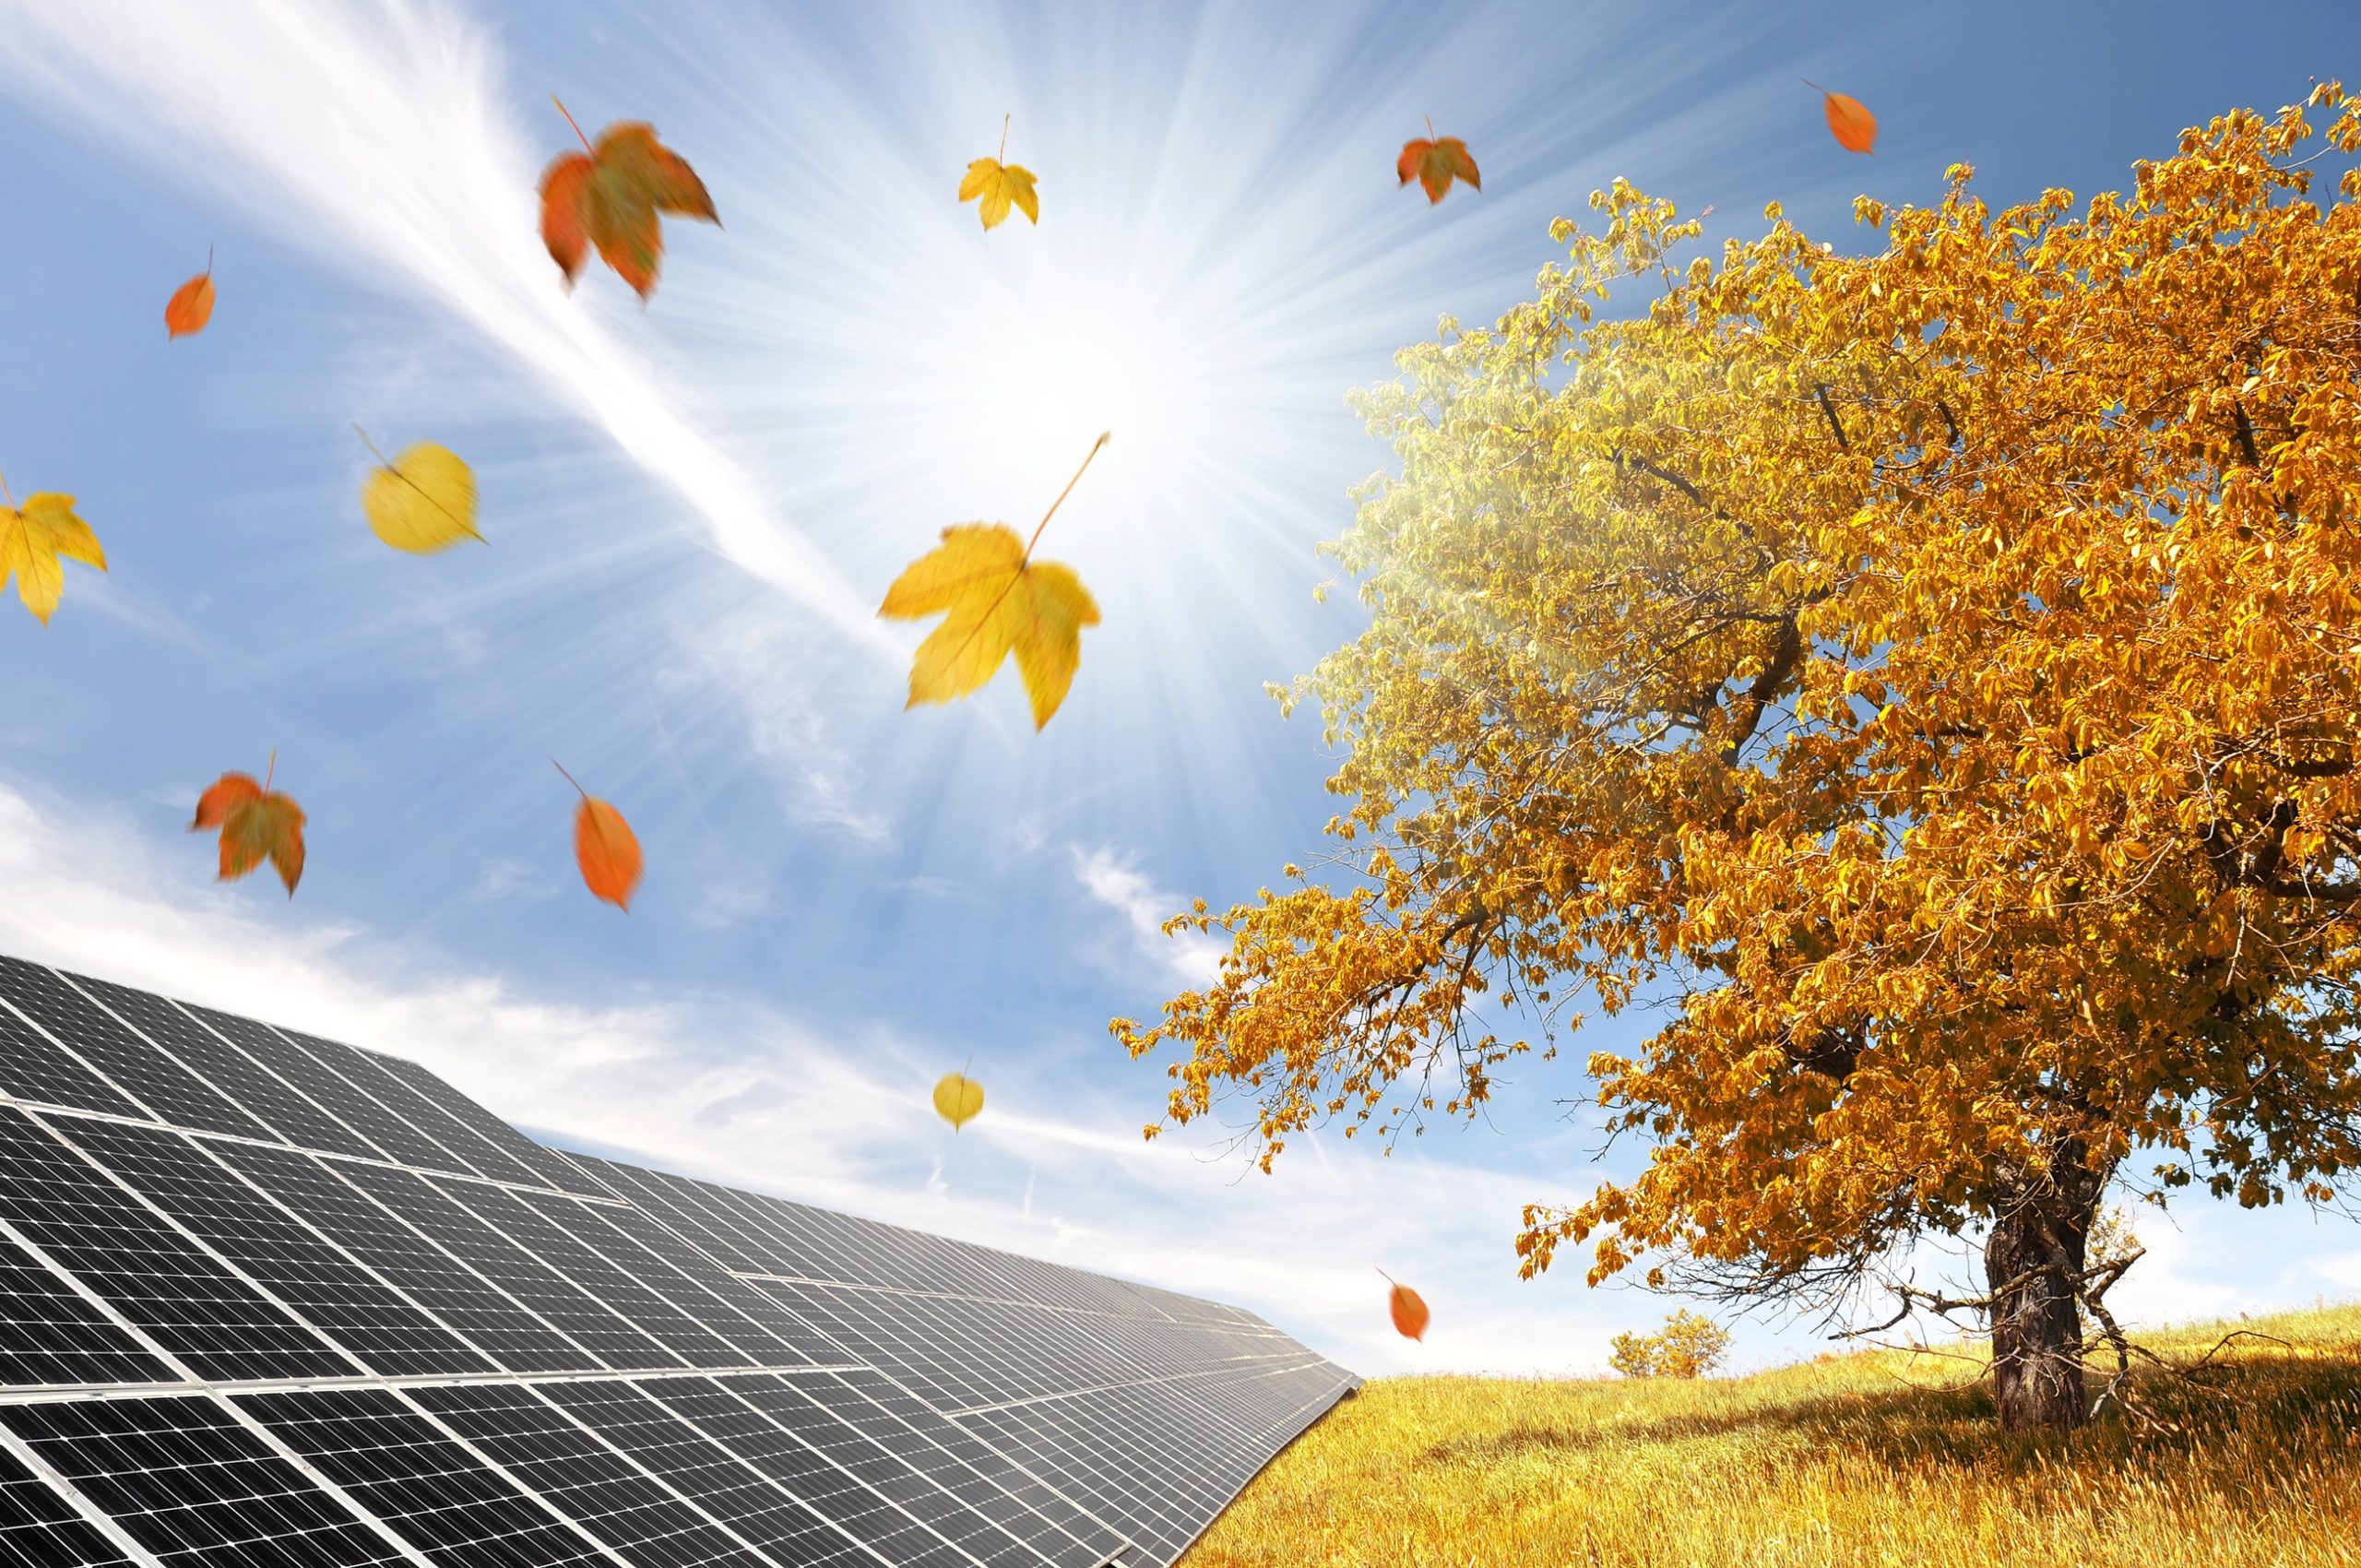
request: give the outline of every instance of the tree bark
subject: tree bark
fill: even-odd
[[[2080,1140],[2068,1140],[2055,1146],[2049,1170],[2010,1183],[1989,1231],[1985,1249],[1996,1401],[2003,1431],[2072,1431],[2087,1423],[2078,1290],[2088,1236],[2106,1179],[2089,1168]]]

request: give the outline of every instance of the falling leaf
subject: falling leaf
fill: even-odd
[[[477,490],[469,466],[447,448],[433,443],[418,443],[389,462],[362,431],[362,438],[381,464],[366,480],[361,495],[365,517],[376,536],[389,546],[413,553],[430,553],[445,549],[463,537],[484,540],[475,526]]]
[[[1806,85],[1822,92],[1827,123],[1836,141],[1847,150],[1862,154],[1871,154],[1877,132],[1876,117],[1857,100],[1847,95],[1829,91],[1807,80]]]
[[[1036,175],[1020,165],[1005,164],[997,157],[972,160],[960,184],[957,198],[962,203],[980,197],[979,213],[983,229],[990,230],[1003,221],[1013,205],[1038,226],[1038,206],[1035,188]],[[1004,115],[1001,154],[1004,156],[1009,117]]]
[[[577,863],[585,884],[596,897],[628,911],[628,902],[641,877],[644,861],[638,840],[623,816],[610,802],[589,796],[564,767],[552,763],[583,797],[575,814],[575,842]]]
[[[23,603],[44,625],[61,600],[64,576],[61,558],[77,560],[104,571],[107,564],[93,530],[74,512],[75,496],[53,493],[31,493],[19,509],[0,481],[0,497],[6,497],[6,505],[0,505],[0,589],[13,574]]]
[[[932,1101],[939,1113],[957,1129],[979,1113],[984,1105],[985,1092],[980,1084],[960,1073],[944,1075],[932,1089]]]
[[[235,880],[251,873],[267,857],[278,870],[291,898],[303,872],[306,852],[303,834],[306,815],[291,797],[267,789],[275,766],[275,754],[262,784],[242,773],[226,773],[201,795],[190,831],[219,829],[219,881]]]
[[[589,245],[646,301],[657,285],[663,250],[659,213],[688,217],[720,224],[708,192],[689,164],[659,143],[652,125],[635,121],[609,124],[594,148],[563,104],[552,98],[582,140],[584,151],[564,153],[550,164],[540,182],[542,238],[570,288],[585,264]]]
[[[1032,546],[1003,523],[970,523],[943,529],[941,545],[908,566],[892,585],[878,613],[884,618],[915,619],[943,612],[946,620],[922,641],[914,656],[906,707],[946,703],[986,684],[1012,650],[1027,691],[1038,731],[1058,710],[1078,667],[1080,628],[1099,624],[1098,609],[1076,575],[1065,564],[1030,560]],[[1034,542],[1109,436],[1103,434],[1034,532]]]
[[[1406,185],[1415,178],[1421,184],[1432,204],[1441,202],[1456,176],[1473,188],[1481,190],[1479,170],[1463,141],[1456,137],[1433,138],[1431,122],[1428,123],[1429,138],[1406,141],[1396,162],[1399,184]]]
[[[212,280],[213,256],[209,249],[208,266],[204,273],[191,279],[176,291],[168,302],[165,315],[169,338],[196,334],[209,322],[215,305],[215,287]]]
[[[1390,1286],[1389,1309],[1394,1325],[1403,1336],[1422,1341],[1430,1322],[1430,1312],[1422,1299],[1414,1289],[1391,1280],[1391,1276],[1385,1276]]]

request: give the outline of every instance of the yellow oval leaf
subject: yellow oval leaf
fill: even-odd
[[[938,1112],[956,1129],[980,1112],[985,1098],[982,1086],[963,1075],[955,1073],[943,1077],[934,1087],[932,1094],[933,1104]]]
[[[392,463],[376,468],[364,484],[362,497],[364,513],[374,534],[389,546],[412,553],[431,553],[446,548],[464,538],[483,539],[475,527],[477,498],[472,472],[468,464],[446,447],[431,442],[413,445]]]

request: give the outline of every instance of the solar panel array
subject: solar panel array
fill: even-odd
[[[418,1064],[0,956],[0,1564],[314,1568],[373,1563],[526,1568],[577,1562],[672,1568],[908,1564],[929,1568],[1137,1568],[1171,1562],[1259,1469],[1358,1382],[1245,1311],[934,1236],[536,1144]]]

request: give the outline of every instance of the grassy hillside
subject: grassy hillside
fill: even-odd
[[[2287,1348],[2245,1340],[2218,1357],[2207,1393],[2160,1376],[2141,1383],[2141,1397],[2178,1431],[2144,1431],[2115,1412],[2074,1440],[2001,1438],[1984,1391],[1946,1387],[1976,1370],[1953,1358],[1902,1352],[1860,1353],[1729,1380],[1636,1383],[1429,1378],[1374,1381],[1286,1452],[1187,1556],[1180,1568],[1301,1568],[1313,1564],[1504,1568],[1842,1565],[1854,1568],[2309,1568],[2361,1563],[2361,1305],[2152,1334],[2156,1348],[2192,1360],[2234,1328],[2285,1339]]]

